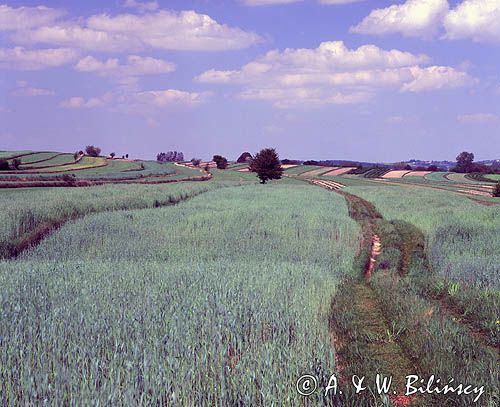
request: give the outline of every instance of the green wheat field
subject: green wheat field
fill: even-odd
[[[28,180],[27,174],[3,175],[3,185],[20,184],[0,191],[0,400],[4,406],[37,405],[288,406],[312,405],[351,406],[425,405],[448,406],[499,405],[499,337],[500,207],[498,199],[459,190],[481,190],[472,181],[431,178],[374,181],[359,175],[302,177],[297,167],[286,170],[283,179],[260,185],[254,174],[233,169],[211,170],[211,178],[202,182],[185,178],[205,176],[196,170],[146,162],[138,174],[126,166],[84,169],[72,177],[48,176],[45,170]],[[470,396],[451,394],[407,398],[405,405],[396,397],[376,393],[372,378],[378,373],[404,378],[407,374],[434,375],[484,387],[484,393],[476,404]],[[334,396],[319,391],[307,398],[297,393],[296,382],[302,374],[314,374],[323,389],[332,373],[341,377],[366,376],[369,389],[356,396],[351,388]],[[369,280],[362,271],[369,257],[372,234],[380,237],[381,249]],[[75,167],[71,157],[47,155],[37,158]],[[129,169],[136,183],[99,183],[102,179],[125,180]],[[311,180],[337,183],[337,191],[312,184]],[[75,183],[95,180],[97,185],[75,188],[59,183]],[[149,183],[155,177],[168,176],[183,182]]]

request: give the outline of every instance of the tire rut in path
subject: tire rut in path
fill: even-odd
[[[337,299],[332,304],[332,314],[330,325],[334,342],[342,345],[337,351],[345,374],[349,369],[343,361],[347,360],[354,365],[359,369],[364,367],[373,374],[378,373],[387,377],[393,377],[391,392],[387,395],[394,406],[413,406],[424,405],[422,398],[404,396],[404,380],[408,374],[419,370],[398,341],[376,292],[370,285],[369,281],[375,269],[377,258],[382,252],[383,243],[379,235],[375,231],[374,220],[382,218],[374,206],[370,203],[354,195],[341,191],[336,191],[344,196],[348,204],[350,216],[360,224],[362,229],[362,241],[358,256],[361,260],[358,266],[363,277],[357,281],[349,282],[343,286]],[[352,310],[351,321],[344,321],[340,315],[350,306]],[[356,352],[347,349],[349,341],[355,342]],[[349,374],[366,375],[363,373],[351,370]],[[346,331],[355,331],[354,337],[350,334]],[[355,359],[358,352],[358,360]],[[354,325],[348,326],[349,322]]]

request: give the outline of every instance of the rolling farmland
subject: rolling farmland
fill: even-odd
[[[0,3],[0,315],[0,407],[500,407],[500,0],[192,0],[188,1],[128,0],[101,1],[13,0]]]
[[[240,171],[246,166],[232,165],[226,170],[210,169],[210,177],[192,166],[161,164],[150,161],[94,160],[91,167],[74,169],[80,162],[65,163],[66,154],[24,153],[24,166],[68,165],[78,182],[92,181],[87,188],[25,188],[0,190],[0,225],[0,307],[2,348],[0,370],[0,396],[4,404],[36,404],[40,399],[50,404],[179,405],[296,405],[306,400],[297,393],[296,382],[301,375],[313,374],[322,390],[334,373],[343,385],[343,394],[327,395],[319,390],[306,399],[313,405],[469,406],[473,396],[404,395],[404,377],[412,372],[426,378],[432,375],[485,386],[477,405],[492,406],[500,399],[497,383],[500,339],[498,327],[500,243],[498,237],[500,210],[497,198],[472,193],[488,191],[493,186],[442,173],[405,173],[382,178],[389,170],[378,168],[366,171],[318,166],[296,166],[285,169],[285,178],[260,186],[254,173]],[[57,178],[38,170],[36,174],[3,174],[2,185],[36,181],[49,184]],[[397,394],[374,394],[376,374],[392,376]],[[345,383],[351,376],[366,375],[369,390],[358,395]],[[180,182],[151,184],[156,179],[174,179]],[[204,182],[188,181],[195,175]]]
[[[20,161],[19,169],[0,171],[0,188],[47,187],[68,187],[123,183],[166,183],[189,179],[196,180],[202,180],[209,176],[202,168],[195,168],[185,165],[174,165],[174,163],[161,163],[154,161],[150,161],[119,159],[113,159],[102,157],[93,157],[84,155],[76,156],[72,154],[51,152],[13,152],[8,155],[4,153],[11,163],[16,155]]]
[[[249,185],[208,192],[183,204],[169,208],[96,214],[67,224],[39,245],[16,260],[2,263],[0,275],[3,302],[12,306],[2,308],[1,336],[3,345],[0,389],[4,399],[21,404],[40,396],[52,403],[57,400],[66,402],[136,404],[141,402],[183,405],[230,404],[238,400],[250,404],[290,403],[297,398],[292,383],[302,371],[335,369],[334,352],[329,342],[328,320],[331,296],[340,280],[351,272],[354,252],[358,239],[358,226],[349,218],[343,198],[312,186],[281,186],[263,188]],[[31,344],[23,357],[16,350],[27,339]],[[248,208],[246,201],[255,195],[259,197],[257,205]],[[312,195],[314,201],[305,212],[301,203]],[[296,204],[282,206],[285,197]]]

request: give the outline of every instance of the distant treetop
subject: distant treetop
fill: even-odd
[[[237,163],[250,163],[253,158],[251,154],[249,152],[245,152],[240,155],[241,156],[237,159]]]
[[[157,154],[157,161],[162,162],[180,162],[184,161],[184,156],[182,152],[172,151],[168,151],[167,153],[163,152]]]
[[[228,165],[228,160],[224,157],[220,155],[214,155],[213,157],[213,161],[215,162],[218,169],[226,169]]]
[[[85,150],[87,155],[91,156],[92,157],[98,157],[101,153],[101,149],[98,147],[92,145],[88,145]]]

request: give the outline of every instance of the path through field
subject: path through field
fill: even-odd
[[[466,377],[474,368],[479,378],[484,376],[483,366],[494,366],[498,362],[499,348],[477,323],[464,316],[464,311],[454,304],[450,295],[443,295],[439,298],[430,298],[417,288],[412,286],[411,277],[406,277],[409,269],[418,263],[428,275],[418,281],[424,286],[430,284],[432,274],[425,253],[424,235],[416,228],[402,221],[390,222],[384,219],[372,204],[359,197],[317,182],[312,183],[341,194],[347,200],[350,215],[362,226],[363,239],[358,258],[359,277],[344,283],[332,302],[330,325],[331,333],[344,380],[361,372],[374,376],[378,373],[393,377],[393,387],[398,391],[380,396],[383,402],[388,396],[393,406],[417,406],[440,405],[445,406],[468,405],[473,400],[465,400],[458,397],[447,398],[431,395],[405,396],[403,379],[413,373],[425,378],[440,373],[437,366],[441,365],[441,374],[455,377],[462,374]],[[426,343],[441,342],[448,347],[448,356],[438,347],[431,349]],[[415,334],[429,337],[421,349],[415,342]],[[392,251],[399,253],[393,273],[389,272]],[[473,363],[464,355],[471,351],[475,353]],[[427,360],[420,355],[424,348],[431,355]],[[409,318],[415,321],[412,330],[407,329]],[[495,379],[493,379],[492,399],[496,399]],[[378,405],[372,398],[366,405]],[[387,245],[388,255],[382,256]],[[438,332],[431,332],[435,325]],[[403,314],[403,305],[408,314]],[[450,352],[452,346],[458,346]]]
[[[382,252],[382,240],[375,231],[375,220],[382,217],[371,204],[353,195],[343,192],[345,198],[350,209],[350,214],[361,226],[365,244],[369,249],[367,262],[362,263],[362,274],[364,278],[345,288],[338,296],[337,303],[338,308],[333,307],[333,322],[338,314],[343,312],[342,304],[346,301],[350,302],[355,316],[354,320],[357,327],[353,332],[356,337],[351,339],[351,343],[362,353],[362,358],[356,363],[358,371],[361,365],[367,372],[373,369],[387,377],[393,377],[395,391],[388,396],[394,406],[423,405],[421,398],[410,397],[404,396],[404,378],[408,372],[414,372],[419,370],[414,364],[413,360],[405,352],[404,348],[391,333],[391,326],[384,307],[377,294],[370,284],[370,280],[374,272],[377,260]],[[347,326],[342,329],[342,322],[338,323],[344,337]],[[358,347],[358,342],[364,342],[364,346]],[[345,360],[351,360],[352,356],[348,357],[346,352]],[[343,338],[342,342],[347,343],[347,339]],[[367,363],[374,364],[372,368]],[[334,322],[331,327],[336,327]],[[352,374],[356,374],[353,370]]]

